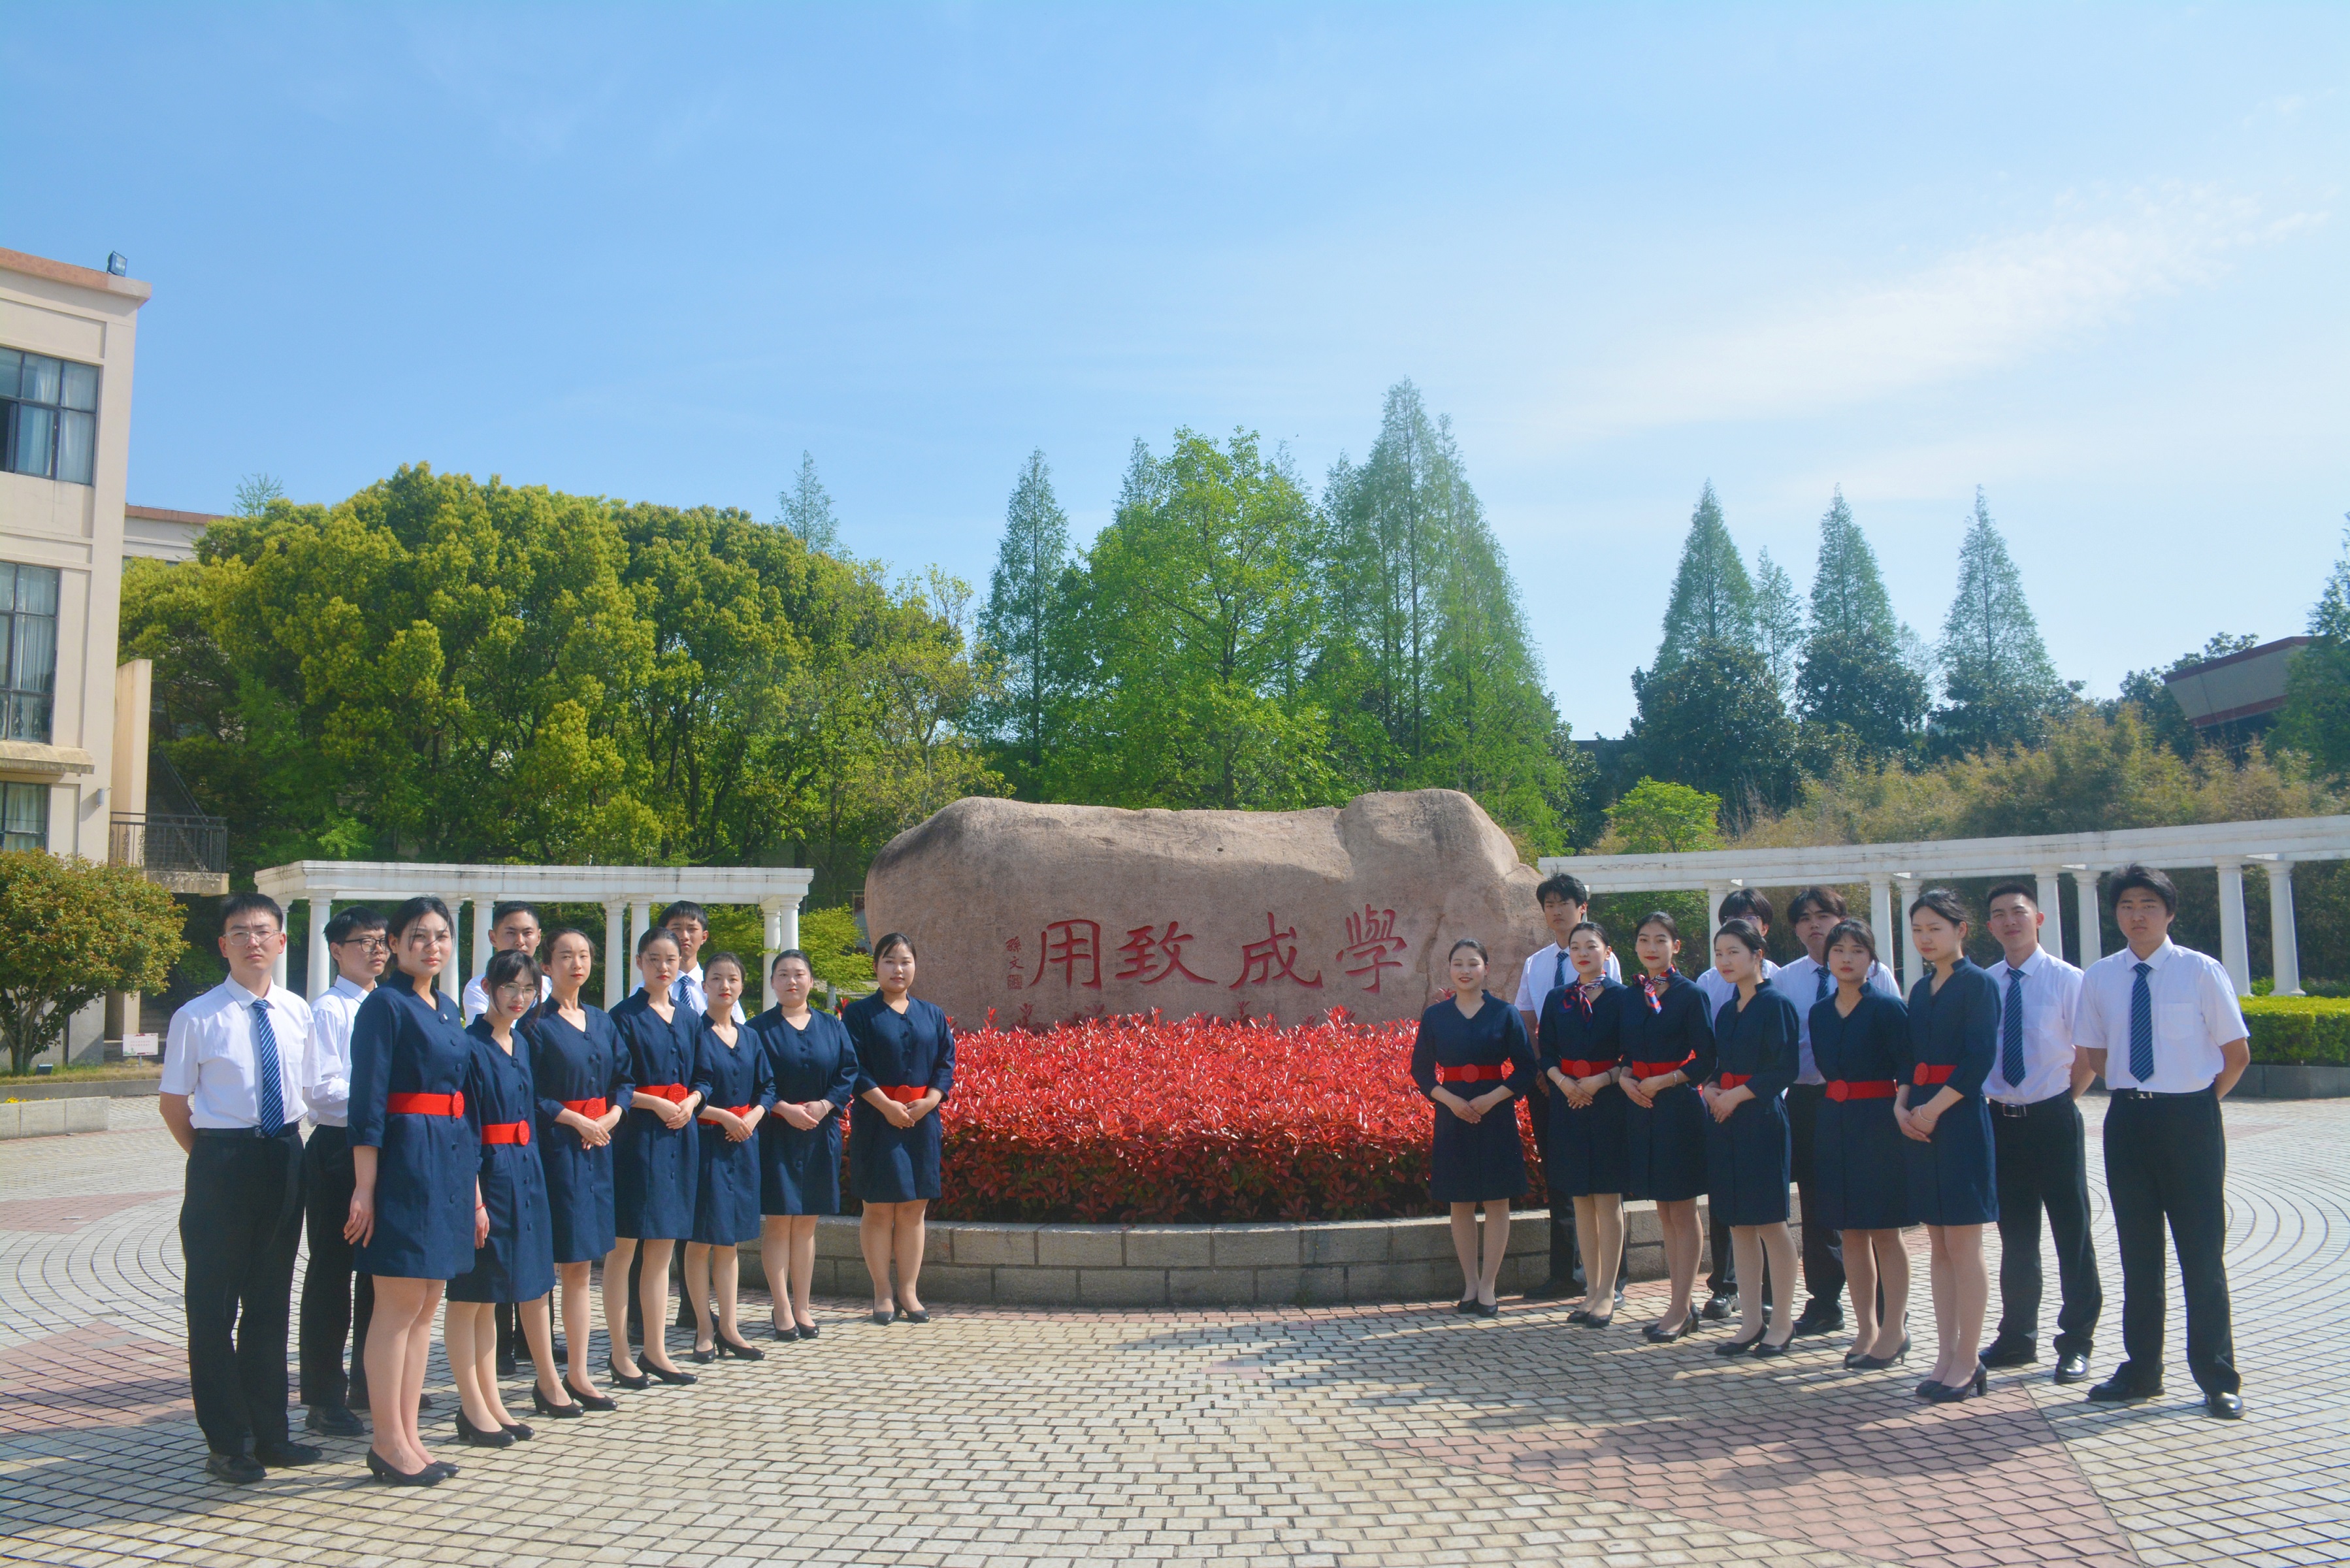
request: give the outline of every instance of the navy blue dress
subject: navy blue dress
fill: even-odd
[[[700,1244],[731,1246],[758,1238],[761,1225],[759,1136],[735,1142],[716,1124],[697,1118],[699,1143],[695,1212],[691,1241]],[[703,1105],[740,1112],[754,1106],[768,1111],[775,1102],[772,1071],[759,1037],[745,1025],[735,1026],[735,1043],[730,1047],[703,1016],[697,1030],[691,1089],[703,1096]]]
[[[532,1012],[523,1027],[530,1042],[533,1078],[538,1096],[538,1149],[547,1189],[555,1262],[559,1264],[599,1261],[612,1251],[617,1238],[613,1149],[628,1115],[613,1128],[615,1143],[588,1147],[576,1130],[557,1125],[556,1118],[567,1106],[597,1119],[595,1102],[625,1106],[631,1092],[627,1052],[608,1014],[584,1001],[585,1032],[571,1026],[550,1003]]]
[[[1648,1108],[1626,1100],[1627,1178],[1623,1194],[1628,1199],[1691,1201],[1707,1191],[1708,1117],[1696,1087],[1714,1072],[1714,1045],[1711,1015],[1701,989],[1677,971],[1669,971],[1661,994],[1644,973],[1627,986],[1619,1018],[1619,1037],[1624,1064],[1641,1077],[1656,1077],[1679,1069],[1689,1080],[1657,1096]]]
[[[1544,1170],[1552,1199],[1624,1192],[1629,1171],[1627,1125],[1627,1099],[1612,1083],[1599,1089],[1587,1106],[1574,1108],[1554,1081],[1547,1096],[1531,1106],[1538,1116],[1547,1109],[1551,1127]],[[1621,1060],[1621,1013],[1634,995],[1621,984],[1608,980],[1596,996],[1586,1000],[1579,984],[1554,989],[1545,1000],[1538,1023],[1540,1067],[1545,1075],[1555,1065],[1572,1079],[1608,1071]]]
[[[848,1147],[852,1189],[860,1202],[899,1202],[940,1197],[941,1138],[940,1111],[935,1108],[909,1129],[893,1127],[863,1096],[869,1089],[938,1090],[941,1106],[953,1083],[954,1039],[945,1013],[931,1002],[910,997],[903,1015],[893,1011],[879,992],[848,1005],[843,1020],[858,1061]]]
[[[836,1109],[811,1130],[793,1127],[779,1115],[771,1114],[760,1126],[760,1209],[764,1215],[839,1214],[843,1112],[854,1098],[858,1070],[857,1054],[844,1023],[829,1013],[812,1010],[806,1032],[790,1025],[777,1007],[757,1015],[748,1025],[766,1054],[777,1104],[827,1100]]]
[[[695,1208],[698,1135],[693,1121],[672,1130],[650,1109],[635,1107],[625,1115],[613,1134],[616,1234],[629,1239],[682,1241],[691,1239]],[[654,1012],[641,989],[613,1009],[609,1016],[629,1055],[622,1071],[639,1096],[654,1087],[687,1090],[693,1073],[695,1021],[680,1006],[667,1023]]]
[[[1788,1220],[1792,1145],[1783,1095],[1799,1072],[1798,1046],[1801,1021],[1792,1002],[1764,979],[1742,1010],[1736,994],[1717,1012],[1714,1027],[1716,1064],[1723,1087],[1737,1087],[1731,1078],[1741,1079],[1754,1097],[1740,1105],[1726,1122],[1709,1121],[1708,1149],[1709,1191],[1711,1215],[1732,1226],[1762,1226]]]
[[[1908,1198],[1908,1148],[1913,1146],[1894,1121],[1893,1088],[1908,1075],[1908,1012],[1902,1002],[1866,988],[1849,1018],[1837,1013],[1835,992],[1811,1008],[1809,1025],[1815,1062],[1828,1083],[1815,1127],[1812,1198],[1818,1223],[1833,1231],[1895,1229],[1918,1222]]]
[[[1411,1058],[1411,1075],[1423,1096],[1431,1096],[1433,1122],[1430,1196],[1436,1203],[1477,1203],[1523,1196],[1528,1190],[1515,1100],[1534,1092],[1536,1060],[1516,1008],[1484,992],[1477,1014],[1465,1018],[1454,1000],[1448,997],[1423,1012]],[[1503,1083],[1513,1095],[1472,1125],[1432,1099],[1439,1083],[1464,1100],[1474,1101]],[[1482,1075],[1473,1078],[1454,1078],[1464,1070]]]
[[[355,1269],[371,1276],[448,1281],[470,1269],[473,1259],[475,1173],[479,1163],[478,1133],[460,1105],[473,1053],[457,1004],[435,991],[430,1002],[417,995],[404,973],[396,971],[369,992],[354,1018],[348,1118],[349,1145],[379,1148],[374,1230],[370,1241],[356,1250]],[[452,1113],[393,1107],[396,1096],[443,1098]]]
[[[548,1202],[541,1159],[528,1139],[535,1139],[536,1103],[526,1040],[517,1030],[512,1055],[497,1045],[485,1015],[465,1030],[473,1049],[466,1087],[466,1116],[479,1143],[479,1182],[490,1221],[488,1235],[467,1272],[450,1280],[448,1300],[470,1303],[518,1303],[546,1296],[556,1282]]]
[[[1979,1225],[1996,1221],[1998,1214],[1992,1129],[1981,1086],[1995,1059],[2000,999],[1997,982],[1988,971],[1961,957],[1937,994],[1929,973],[1909,993],[1908,1049],[1902,1075],[1913,1085],[1908,1098],[1912,1110],[1924,1107],[1946,1085],[1964,1096],[1938,1117],[1931,1140],[1923,1143],[1906,1137],[1909,1198],[1918,1221],[1936,1226]]]

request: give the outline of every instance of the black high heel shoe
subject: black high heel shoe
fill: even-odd
[[[928,1309],[908,1309],[900,1307],[897,1312],[897,1316],[909,1323],[919,1324],[928,1324],[931,1319]]]
[[[819,1336],[819,1326],[813,1323],[796,1325],[796,1337],[803,1340],[814,1340]]]
[[[534,1431],[528,1425],[521,1423],[501,1423],[504,1432],[517,1442],[526,1440],[534,1437]]]
[[[1714,1346],[1714,1353],[1723,1357],[1733,1357],[1749,1352],[1761,1343],[1767,1328],[1759,1328],[1753,1335],[1742,1340],[1733,1338]]]
[[[1766,1338],[1759,1335],[1751,1351],[1752,1356],[1758,1359],[1776,1357],[1788,1354],[1794,1336],[1792,1329],[1787,1339],[1774,1344]]]
[[[443,1478],[440,1466],[429,1464],[414,1472],[400,1471],[371,1449],[366,1453],[366,1468],[374,1479],[387,1484],[401,1486],[431,1487],[438,1485]]]
[[[617,1401],[604,1396],[588,1393],[571,1384],[567,1376],[563,1381],[564,1390],[577,1406],[589,1411],[609,1411],[617,1409]]]
[[[697,1376],[679,1370],[666,1370],[648,1365],[645,1370],[663,1384],[672,1386],[691,1386],[699,1381]]]
[[[556,1405],[534,1384],[532,1389],[532,1397],[536,1412],[550,1418],[576,1418],[584,1417],[586,1411],[582,1405],[575,1399],[563,1405]]]
[[[713,1344],[712,1349],[703,1350],[697,1345],[689,1352],[690,1359],[698,1365],[706,1365],[717,1359],[719,1353]]]
[[[1987,1393],[1987,1369],[1979,1363],[1971,1380],[1959,1385],[1936,1384],[1933,1392],[1925,1396],[1930,1402],[1943,1403],[1962,1401],[1970,1398],[1984,1397]]]
[[[1907,1335],[1895,1352],[1884,1356],[1847,1356],[1847,1366],[1852,1369],[1871,1371],[1886,1369],[1898,1363],[1906,1363],[1910,1348],[1910,1341]]]
[[[455,1414],[455,1427],[459,1441],[463,1445],[494,1449],[512,1447],[517,1439],[509,1432],[502,1429],[493,1431],[481,1429],[471,1423],[461,1407]]]
[[[615,1362],[608,1362],[608,1377],[617,1386],[634,1391],[640,1391],[650,1387],[651,1379],[641,1371],[633,1375],[622,1374]]]
[[[1698,1311],[1692,1307],[1680,1325],[1675,1328],[1665,1328],[1658,1324],[1648,1325],[1643,1331],[1644,1337],[1652,1343],[1660,1344],[1672,1343],[1697,1331],[1702,1321]]]
[[[715,1336],[713,1347],[718,1356],[750,1361],[764,1360],[764,1352],[748,1344],[731,1340],[721,1334]]]
[[[888,1325],[895,1321],[896,1310],[893,1303],[889,1307],[876,1307],[870,1312],[868,1321],[877,1325]]]

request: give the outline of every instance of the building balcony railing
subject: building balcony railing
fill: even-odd
[[[116,863],[140,866],[150,879],[176,892],[218,895],[227,890],[227,835],[225,819],[212,816],[115,814],[110,823],[109,858]]]

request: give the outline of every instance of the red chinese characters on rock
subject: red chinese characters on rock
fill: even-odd
[[[1183,961],[1182,947],[1195,940],[1195,934],[1180,932],[1179,921],[1169,921],[1162,936],[1156,926],[1135,927],[1127,932],[1127,940],[1118,950],[1126,964],[1113,978],[1152,985],[1173,975],[1199,983],[1214,983],[1189,970]]]
[[[1378,994],[1385,971],[1405,968],[1399,956],[1409,949],[1409,941],[1393,934],[1397,912],[1392,909],[1378,909],[1367,905],[1360,914],[1349,913],[1346,918],[1347,943],[1336,954],[1348,976],[1364,981],[1361,990]]]
[[[1066,919],[1047,924],[1039,936],[1039,959],[1036,975],[1028,981],[1030,989],[1041,984],[1047,971],[1058,967],[1064,986],[1100,990],[1100,925],[1095,920]]]
[[[1295,928],[1276,929],[1273,914],[1269,910],[1266,916],[1268,933],[1266,938],[1246,943],[1242,950],[1242,973],[1229,988],[1236,990],[1250,985],[1267,985],[1284,978],[1308,989],[1319,989],[1324,984],[1318,969],[1310,980],[1299,974],[1295,968],[1297,943]]]
[[[1005,989],[1015,991],[1022,989],[1025,983],[1023,977],[1023,961],[1021,954],[1021,940],[1016,935],[1003,943],[1006,958]]]

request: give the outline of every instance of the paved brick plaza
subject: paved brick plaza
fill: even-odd
[[[993,1563],[1169,1558],[1360,1564],[1463,1563],[2316,1563],[2350,1561],[2350,1355],[2340,1303],[2350,1279],[2350,1104],[2232,1105],[2230,1268],[2250,1418],[2234,1426],[2201,1417],[2174,1310],[2170,1394],[2148,1407],[2095,1410],[2038,1376],[2001,1374],[1991,1399],[1932,1410],[1908,1396],[1922,1368],[1857,1377],[1823,1339],[1776,1365],[1717,1359],[1710,1334],[1669,1349],[1564,1326],[1564,1313],[1512,1304],[1495,1324],[1407,1307],[1101,1314],[943,1306],[928,1328],[866,1326],[843,1302],[820,1340],[711,1369],[700,1387],[623,1396],[620,1412],[561,1425],[500,1454],[442,1446],[465,1471],[431,1492],[367,1484],[358,1440],[331,1444],[329,1463],[241,1490],[209,1482],[187,1399],[177,1282],[179,1162],[150,1101],[117,1103],[109,1134],[0,1144],[0,1556],[47,1563],[473,1562]],[[2119,1276],[2107,1233],[2099,1375],[2118,1357]],[[1659,1286],[1637,1286],[1624,1324],[1653,1314]],[[1931,1349],[1920,1260],[1918,1339]],[[436,1363],[442,1433],[453,1399]]]

